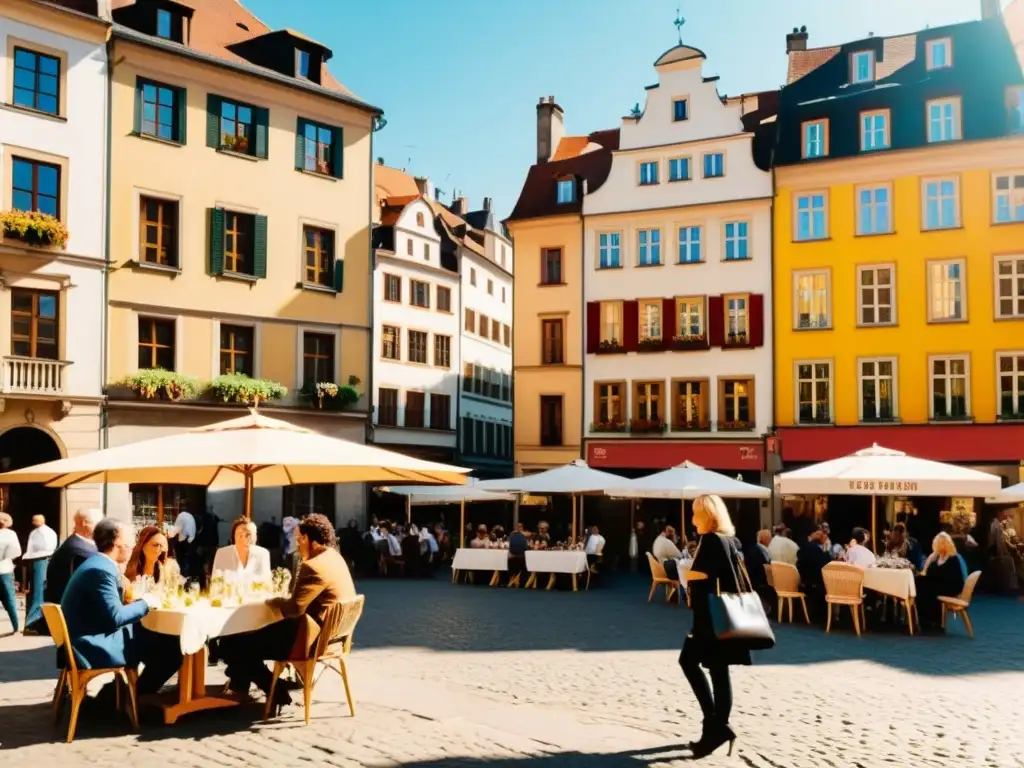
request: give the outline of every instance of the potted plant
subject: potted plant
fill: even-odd
[[[316,163],[316,168],[317,172],[322,174],[329,175],[331,172],[330,163],[327,161],[322,159],[318,159]]]
[[[216,397],[224,402],[231,402],[249,405],[257,405],[262,402],[283,398],[288,392],[287,388],[276,382],[265,379],[254,379],[243,374],[228,374],[216,377],[210,384],[210,390]]]
[[[719,431],[747,431],[753,429],[753,423],[749,421],[742,421],[736,420],[734,421],[719,421],[718,426]]]
[[[663,343],[661,339],[646,337],[638,341],[638,351],[644,352],[659,351],[663,351]]]
[[[728,346],[749,346],[748,336],[746,332],[731,332],[727,335],[726,344]]]
[[[621,433],[626,431],[627,426],[625,422],[620,420],[612,420],[608,421],[604,421],[591,424],[590,431],[594,433]]]
[[[0,212],[0,231],[4,237],[20,240],[31,246],[44,247],[65,247],[70,236],[66,227],[59,219],[44,213],[33,211],[11,210]]]
[[[355,404],[361,396],[358,386],[361,382],[358,376],[351,375],[348,380],[349,384],[341,385],[331,382],[306,382],[299,391],[300,399],[316,406],[320,410],[343,410]]]
[[[247,136],[238,136],[235,141],[235,147],[236,151],[243,153],[248,152],[249,144],[249,140]]]
[[[706,334],[684,334],[674,336],[672,344],[673,348],[680,351],[708,349],[708,342]]]
[[[611,354],[624,352],[624,348],[620,342],[614,338],[610,340],[603,340],[599,342],[598,349],[598,354]]]
[[[136,394],[140,399],[151,400],[160,398],[174,401],[196,398],[200,392],[201,387],[198,381],[192,377],[163,369],[162,368],[139,370],[119,381],[116,385],[126,387]]]

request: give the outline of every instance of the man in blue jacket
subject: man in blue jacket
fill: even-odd
[[[138,632],[142,628],[135,626],[149,611],[156,598],[147,595],[126,605],[123,601],[122,579],[119,567],[129,560],[133,545],[133,536],[125,523],[105,517],[95,527],[93,534],[97,554],[84,562],[71,576],[61,603],[77,663],[83,668],[135,667],[140,661],[145,665],[136,687],[140,694],[155,693],[175,672],[182,661],[176,637]]]

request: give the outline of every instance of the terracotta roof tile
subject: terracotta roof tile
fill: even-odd
[[[557,161],[579,156],[589,143],[589,137],[585,136],[566,136],[561,139],[551,160]]]
[[[419,195],[419,190],[413,177],[400,170],[377,164],[373,168],[375,192],[378,203],[389,197],[412,196]]]
[[[797,51],[790,53],[788,65],[787,83],[793,83],[829,61],[839,54],[842,49],[838,46],[812,49],[804,51]]]

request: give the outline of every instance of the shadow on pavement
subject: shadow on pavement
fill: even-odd
[[[692,760],[689,749],[682,745],[677,745],[645,750],[605,754],[588,754],[577,752],[567,752],[547,755],[489,759],[481,758],[460,757],[425,761],[404,762],[399,764],[403,768],[481,768],[485,766],[511,768],[639,768],[656,763],[661,763]]]
[[[58,673],[56,667],[56,650],[51,641],[44,639],[45,645],[29,649],[6,649],[0,643],[0,684],[7,683],[52,679],[56,681]]]

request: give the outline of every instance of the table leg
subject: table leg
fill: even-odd
[[[535,572],[531,572],[525,585],[525,589],[536,589],[537,574]]]
[[[907,621],[909,633],[912,637],[915,633],[915,629],[913,615],[913,603],[911,599],[907,599],[904,603],[907,614]]]
[[[165,724],[173,724],[183,715],[200,711],[236,706],[246,700],[247,696],[225,693],[218,690],[207,690],[205,683],[205,675],[207,663],[207,651],[205,646],[196,653],[183,656],[182,664],[179,670],[179,689],[176,701],[163,705]]]
[[[549,580],[546,588],[549,592],[551,590],[555,587],[556,579],[556,574],[552,572],[549,576]]]
[[[493,587],[498,585],[500,581],[500,571],[495,570],[489,583],[489,586]]]
[[[572,592],[578,592],[578,583],[577,574],[573,573],[571,576],[572,580]]]
[[[451,578],[452,584],[457,583],[458,571],[454,569],[452,571],[452,580]]]

